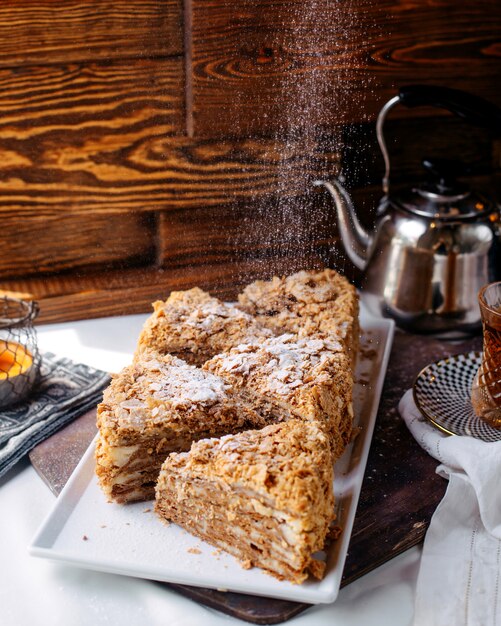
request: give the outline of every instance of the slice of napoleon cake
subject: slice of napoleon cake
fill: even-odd
[[[330,337],[299,338],[291,333],[253,343],[242,344],[214,357],[203,366],[205,370],[224,378],[255,410],[263,416],[268,424],[293,418],[299,418],[320,423],[329,436],[334,462],[338,459],[351,439],[353,418],[352,398],[353,382],[350,360],[342,343]]]
[[[239,304],[242,309],[255,317],[258,322],[273,330],[275,334],[294,333],[300,336],[311,336],[319,333],[338,337],[343,343],[350,357],[354,370],[359,340],[359,301],[356,289],[345,277],[331,268],[318,271],[301,271],[288,276],[274,278],[268,281],[258,280],[248,285],[239,296]]]
[[[104,393],[103,402],[98,406],[97,421],[99,433],[96,451],[96,471],[101,487],[109,500],[121,503],[136,500],[153,499],[154,487],[162,463],[170,452],[188,450],[194,440],[218,436],[251,428],[260,428],[266,424],[263,418],[241,401],[228,382],[213,374],[190,365],[171,355],[163,355],[144,351],[134,364],[126,367],[115,377]]]
[[[163,464],[157,484],[155,510],[162,519],[174,522],[207,542],[232,554],[246,567],[258,566],[279,579],[301,583],[311,574],[319,579],[323,576],[325,564],[313,555],[323,549],[330,525],[334,518],[333,471],[327,438],[317,423],[294,419],[290,421],[215,439],[205,439],[194,443],[189,452],[171,454]]]
[[[264,337],[272,336],[273,332],[260,324],[250,315],[234,306],[223,302],[199,288],[194,288],[186,291],[173,291],[165,302],[159,301],[153,303],[154,312],[145,322],[139,338],[136,354],[152,349],[164,354],[169,353],[182,359],[191,364],[200,365],[213,356],[238,344]]]

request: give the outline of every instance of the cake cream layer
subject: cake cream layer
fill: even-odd
[[[283,413],[284,418],[297,417],[309,421],[317,421],[328,432],[333,450],[334,460],[338,458],[351,437],[353,414],[352,403],[353,381],[350,360],[341,341],[325,337],[299,338],[291,333],[253,343],[242,344],[214,357],[203,366],[204,370],[211,372],[226,380],[232,387],[244,394],[257,412],[264,413],[266,405],[274,407],[277,414]]]
[[[358,320],[359,308],[358,297],[355,287],[343,276],[331,268],[318,271],[301,271],[286,277],[275,277],[269,281],[256,281],[248,285],[239,296],[239,306],[264,326],[268,327],[276,334],[287,332],[295,333],[301,336],[309,336],[320,333],[330,335],[335,334],[343,341],[354,367],[359,338],[359,327]]]
[[[202,440],[193,444],[189,452],[170,455],[162,466],[156,489],[155,511],[163,518],[177,523],[210,543],[231,553],[247,567],[255,565],[261,567],[278,578],[298,583],[304,581],[310,572],[319,577],[325,565],[312,556],[323,548],[330,524],[334,518],[333,473],[327,437],[316,423],[293,419],[286,422],[215,439]]]
[[[153,349],[159,352],[173,354],[192,364],[201,365],[214,355],[240,343],[270,336],[272,332],[256,321],[253,317],[234,306],[224,303],[198,288],[189,290],[172,292],[167,300],[153,303],[154,312],[145,323],[139,338],[137,353],[141,353],[145,349]]]

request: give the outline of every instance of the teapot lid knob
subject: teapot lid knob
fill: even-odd
[[[456,159],[434,158],[424,158],[422,164],[428,175],[428,179],[422,187],[421,191],[425,193],[432,193],[438,196],[447,197],[465,197],[468,193],[469,189],[466,184],[458,182],[457,177],[464,176],[471,172],[471,168],[462,162]]]

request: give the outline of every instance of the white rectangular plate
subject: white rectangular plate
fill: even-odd
[[[246,570],[232,557],[197,539],[174,524],[165,525],[153,514],[153,503],[135,503],[123,506],[107,502],[97,483],[94,472],[94,441],[84,455],[31,544],[30,554],[95,570],[168,582],[233,591],[309,603],[330,603],[337,597],[366,463],[393,337],[393,321],[373,318],[362,308],[360,321],[363,331],[354,395],[355,423],[362,429],[335,466],[335,485],[337,523],[344,529],[339,539],[328,550],[326,575],[322,581],[307,581],[300,586],[277,580],[257,568]]]

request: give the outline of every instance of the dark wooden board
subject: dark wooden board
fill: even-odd
[[[98,267],[101,271],[111,268],[152,263],[156,259],[155,236],[156,221],[154,213],[126,212],[109,215],[94,214],[90,220],[88,215],[66,211],[62,212],[56,217],[49,218],[37,216],[35,208],[33,214],[20,220],[18,215],[12,212],[2,216],[2,253],[0,257],[0,279],[47,273],[66,272]]]
[[[301,0],[240,0],[231,4],[225,0],[192,0],[188,2],[190,30],[187,85],[189,125],[196,136],[265,133],[281,133],[288,129],[311,128],[311,124],[331,126],[340,122],[356,122],[374,118],[386,100],[393,96],[397,87],[410,82],[445,85],[468,90],[499,102],[499,33],[501,14],[497,0],[482,0],[466,5],[453,0],[440,0],[423,2],[384,0],[377,2],[305,2]],[[296,118],[283,114],[301,98],[308,114]],[[314,106],[301,96],[304,89]],[[418,115],[429,114],[430,110],[419,109]],[[400,109],[395,115],[406,114]]]
[[[28,455],[33,466],[56,497],[63,488],[77,464],[97,432],[96,423],[96,409],[91,409],[81,416],[61,429],[54,435],[37,445]]]
[[[182,0],[60,0],[56,3],[52,0],[2,0],[0,7],[0,67],[45,63],[49,64],[64,63],[86,60],[164,56],[183,53],[182,16]]]
[[[274,203],[256,202],[256,198],[230,204],[202,207],[188,211],[182,209],[166,211],[159,216],[158,229],[159,237],[158,242],[159,262],[165,269],[198,266],[202,275],[209,264],[222,264],[235,269],[237,275],[239,262],[263,259],[266,265],[286,256],[297,264],[301,258],[323,255],[324,264],[328,265],[335,245],[339,243],[334,204],[327,193],[318,193],[312,186],[309,193],[295,198],[286,197],[278,198]]]
[[[107,0],[4,0],[0,5],[0,133],[1,157],[0,214],[5,231],[0,260],[0,279],[40,277],[58,285],[81,279],[82,291],[60,293],[66,301],[50,301],[51,320],[60,306],[61,319],[80,318],[94,303],[81,272],[124,269],[149,267],[159,286],[167,282],[155,274],[155,261],[169,273],[169,285],[181,265],[181,283],[200,272],[211,282],[223,263],[234,265],[253,258],[275,255],[321,252],[323,264],[333,263],[323,253],[337,235],[333,206],[323,189],[316,194],[326,198],[323,212],[311,199],[313,178],[347,174],[363,220],[372,218],[380,192],[382,162],[375,139],[374,120],[379,109],[401,83],[418,80],[461,87],[499,102],[500,15],[497,0],[480,0],[471,6],[454,0],[321,2],[295,0]],[[499,169],[500,142],[492,146],[482,130],[465,128],[462,122],[442,117],[437,109],[393,110],[387,131],[392,158],[392,181],[415,179],[422,153],[463,156],[487,175],[493,146],[492,167]],[[97,297],[95,313],[118,312],[121,294],[108,292]],[[126,312],[149,306],[144,290]],[[299,223],[307,224],[304,233],[294,230]],[[426,122],[416,122],[416,116],[427,116]]]
[[[132,59],[74,64],[20,67],[6,69],[0,72],[0,135],[3,177],[0,189],[0,214],[16,214],[19,220],[26,216],[55,217],[65,211],[121,212],[136,209],[146,210],[159,207],[154,196],[163,189],[169,168],[167,157],[159,157],[168,136],[183,134],[184,128],[184,74],[182,56],[158,59]]]
[[[398,413],[398,403],[405,390],[410,388],[416,375],[427,364],[444,356],[481,348],[481,337],[475,337],[466,341],[453,343],[397,332],[386,377],[373,438],[342,580],[344,586],[422,541],[432,515],[446,488],[446,481],[435,473],[437,462],[423,451],[414,440]],[[34,467],[55,494],[59,493],[95,433],[95,411],[90,411],[35,448],[29,455]],[[257,624],[272,624],[282,622],[310,607],[306,604],[180,585],[168,585],[185,596],[238,618]]]
[[[284,197],[303,195],[317,176],[327,176],[339,170],[339,153],[325,137],[311,138],[307,146],[302,139],[286,140],[277,138],[203,139],[185,137],[183,61],[181,57],[27,67],[4,70],[0,75],[0,105],[3,115],[0,119],[0,140],[2,144],[2,169],[5,175],[0,191],[0,212],[2,216],[57,218],[63,213],[109,214],[114,212],[164,210],[172,207],[199,208],[209,205],[231,204],[240,199],[269,200],[274,193]],[[54,243],[57,247],[57,233],[53,231]]]

